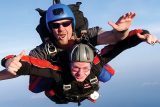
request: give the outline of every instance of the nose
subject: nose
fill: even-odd
[[[79,75],[83,75],[83,70],[81,69],[79,69],[78,73]]]
[[[58,31],[63,31],[64,28],[63,25],[60,25],[58,29]]]

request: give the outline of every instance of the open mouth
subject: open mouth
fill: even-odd
[[[64,39],[66,35],[64,34],[59,34],[58,37],[60,39]]]

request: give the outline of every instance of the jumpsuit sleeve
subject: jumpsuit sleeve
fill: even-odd
[[[29,56],[23,56],[20,61],[22,64],[22,66],[17,72],[18,75],[31,75],[45,77],[49,78],[53,78],[57,81],[59,80],[60,76],[60,72],[61,70],[59,66],[53,65],[48,61],[44,60],[43,60]]]
[[[102,60],[106,63],[107,63],[117,56],[118,55],[125,50],[133,47],[137,45],[142,42],[144,41],[142,40],[139,38],[138,39],[137,33],[145,34],[149,34],[150,33],[146,30],[136,29],[131,31],[130,30],[129,36],[125,39],[121,41],[116,44],[112,45],[108,45],[104,47],[101,51]]]
[[[102,28],[101,28],[97,26],[95,27],[89,28],[87,31],[87,35],[86,35],[88,38],[89,39],[89,43],[93,45],[93,46],[97,46],[97,38],[99,33],[102,32]]]

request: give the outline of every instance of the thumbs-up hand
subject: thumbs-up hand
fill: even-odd
[[[16,75],[16,72],[21,68],[22,64],[20,63],[20,59],[25,55],[25,51],[22,51],[20,54],[13,58],[8,59],[5,64],[5,66],[8,72],[9,72],[13,75]]]

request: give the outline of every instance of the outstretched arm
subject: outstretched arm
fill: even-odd
[[[128,30],[136,14],[132,12],[130,12],[126,13],[127,14],[121,16],[116,23],[110,22],[107,23],[114,29],[112,31],[108,31],[102,32],[98,35],[97,42],[99,44],[114,44],[121,40],[125,39],[128,35],[129,31]]]
[[[160,43],[160,40],[158,39],[154,36],[150,34],[149,33],[147,30],[136,29],[131,31],[130,30],[129,36],[125,39],[121,41],[114,45],[109,45],[104,48],[101,50],[102,58],[104,61],[104,63],[108,63],[110,61],[122,52],[127,49],[135,46],[144,41],[150,44],[159,43]]]
[[[6,64],[2,64],[6,67],[8,74],[9,74],[9,73],[13,75],[32,75],[44,77],[57,79],[58,77],[59,79],[59,72],[57,72],[61,70],[58,66],[54,65],[52,65],[49,61],[43,60],[29,56],[24,56],[24,53],[23,52],[18,55],[5,61],[6,60],[1,60],[3,61],[1,62]]]
[[[0,80],[12,79],[13,78],[18,77],[14,75],[13,75],[5,69],[1,71],[0,72]]]
[[[59,71],[61,71],[61,68],[59,66],[53,65],[48,61],[47,60],[43,60],[29,56],[24,56],[20,59],[20,63],[22,64],[22,68],[21,66],[20,68],[16,73],[19,75],[32,75],[44,77],[51,78],[55,78],[53,79],[59,78]]]

